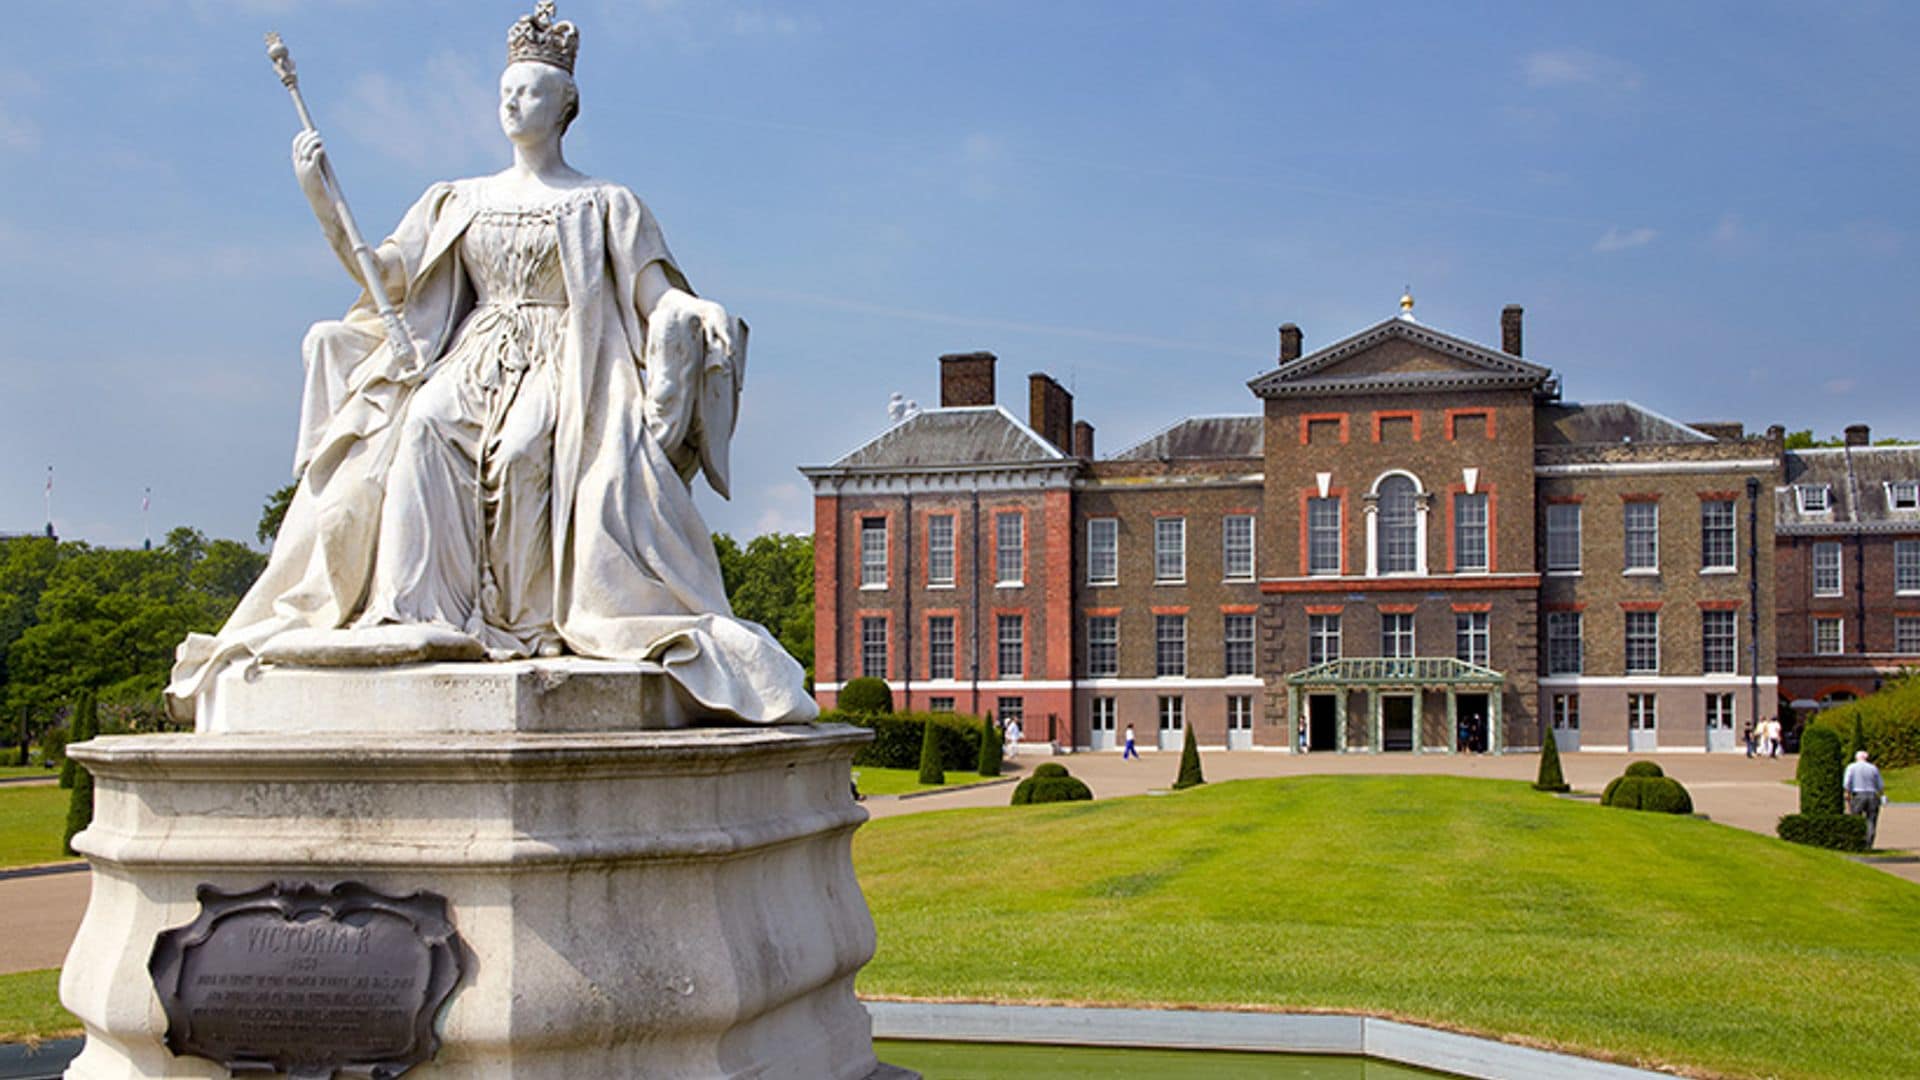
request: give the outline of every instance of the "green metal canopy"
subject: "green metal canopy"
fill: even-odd
[[[1350,657],[1325,662],[1288,675],[1287,682],[1295,687],[1388,687],[1465,686],[1499,688],[1504,685],[1504,675],[1496,670],[1448,657],[1387,658],[1379,657]]]

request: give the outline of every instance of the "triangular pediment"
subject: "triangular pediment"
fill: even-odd
[[[1251,380],[1249,386],[1259,397],[1310,396],[1373,392],[1412,392],[1465,389],[1538,387],[1552,378],[1549,369],[1425,326],[1406,317],[1390,319]]]

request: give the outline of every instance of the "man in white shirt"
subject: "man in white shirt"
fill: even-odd
[[[1842,777],[1848,813],[1864,815],[1866,822],[1866,843],[1870,850],[1874,844],[1879,810],[1884,794],[1883,778],[1877,767],[1870,762],[1867,750],[1856,751],[1855,761],[1847,766]]]

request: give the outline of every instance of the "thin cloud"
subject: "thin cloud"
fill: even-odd
[[[1597,253],[1612,253],[1646,246],[1652,243],[1658,236],[1657,230],[1649,227],[1639,227],[1627,230],[1612,226],[1593,244],[1593,250]]]
[[[418,79],[399,80],[380,73],[364,73],[353,83],[352,94],[358,108],[340,111],[342,127],[359,142],[392,159],[416,169],[439,169],[449,173],[504,159],[504,140],[494,119],[496,90],[491,67],[472,56],[444,51],[430,58]]]
[[[1626,62],[1581,49],[1539,50],[1522,58],[1522,72],[1528,85],[1535,88],[1590,88],[1618,92],[1633,92],[1641,89],[1644,79],[1638,68]]]

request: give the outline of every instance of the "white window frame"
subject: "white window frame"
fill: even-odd
[[[1658,725],[1657,694],[1641,692],[1628,694],[1628,730],[1657,731]]]
[[[1089,678],[1108,677],[1117,677],[1119,670],[1119,617],[1112,615],[1088,616],[1087,638],[1088,642],[1087,669]]]
[[[1253,515],[1244,514],[1223,515],[1222,534],[1223,581],[1251,581],[1255,579],[1255,520]],[[1244,545],[1240,544],[1236,532],[1244,531]]]
[[[1307,512],[1308,574],[1312,576],[1338,576],[1344,572],[1343,529],[1343,500],[1335,495],[1324,498],[1315,496],[1308,499]],[[1316,510],[1331,511],[1332,522],[1316,524],[1314,520]],[[1330,550],[1332,554],[1331,566],[1319,557],[1323,550]]]
[[[933,696],[928,699],[930,712],[939,713],[951,713],[955,711],[956,703],[956,698],[952,696]]]
[[[1703,573],[1733,573],[1738,571],[1738,546],[1737,505],[1733,500],[1715,500],[1701,501],[1701,568]],[[1709,561],[1720,535],[1724,537],[1726,562]],[[1717,516],[1724,508],[1725,522],[1717,521]]]
[[[1228,731],[1251,731],[1253,726],[1253,696],[1245,694],[1227,695],[1226,703],[1227,727]]]
[[[1186,519],[1182,516],[1162,516],[1154,518],[1154,580],[1156,584],[1184,584],[1186,580]]]
[[[1705,695],[1705,707],[1706,725],[1709,731],[1718,730],[1732,731],[1737,722],[1737,696],[1731,692],[1710,692]]]
[[[1920,511],[1920,481],[1911,480],[1885,482],[1887,504],[1890,510],[1903,512]]]
[[[1395,470],[1383,474],[1376,479],[1372,492],[1375,497],[1367,507],[1368,529],[1368,576],[1427,576],[1427,555],[1428,500],[1422,497],[1425,492],[1418,478],[1405,471]],[[1384,512],[1381,488],[1395,478],[1403,478],[1411,484],[1413,563],[1405,569],[1387,569],[1389,536],[1382,521]]]
[[[1181,694],[1158,695],[1157,702],[1158,731],[1165,731],[1184,732],[1184,699]]]
[[[865,590],[886,590],[889,581],[890,543],[888,518],[879,516],[864,516],[860,519],[860,589]]]
[[[1583,674],[1584,654],[1583,630],[1584,626],[1583,613],[1578,611],[1555,611],[1546,613],[1547,641],[1547,675]],[[1556,646],[1565,647],[1570,643],[1572,651],[1572,667],[1561,666],[1557,662]],[[1555,632],[1557,628],[1563,630],[1570,625],[1572,630],[1571,634]]]
[[[1920,595],[1920,540],[1894,540],[1894,587],[1896,595]]]
[[[1224,613],[1223,618],[1223,674],[1228,677],[1254,675],[1256,670],[1256,648],[1257,634],[1254,615],[1249,613]],[[1243,635],[1236,635],[1236,627],[1245,629]],[[1243,663],[1236,663],[1237,654],[1244,659]]]
[[[1812,642],[1815,655],[1842,655],[1845,650],[1844,630],[1845,618],[1838,616],[1812,616]],[[1822,641],[1822,632],[1829,629],[1832,633],[1831,644]]]
[[[1907,655],[1920,655],[1920,616],[1896,615],[1894,619],[1894,648],[1896,653]]]
[[[1087,562],[1088,582],[1089,586],[1110,586],[1118,584],[1118,540],[1119,520],[1113,517],[1089,518],[1087,532]]]
[[[1737,674],[1739,663],[1739,626],[1738,612],[1733,610],[1702,610],[1701,616],[1702,670],[1704,674]],[[1726,660],[1723,665],[1715,665],[1715,635],[1709,632],[1709,626],[1723,621],[1725,622],[1724,647]]]
[[[1636,499],[1623,502],[1623,541],[1622,552],[1624,572],[1628,574],[1658,574],[1660,563],[1660,504],[1658,500]],[[1635,521],[1636,511],[1651,511],[1651,523]],[[1644,552],[1636,552],[1636,535],[1647,548]]]
[[[1116,731],[1117,715],[1116,699],[1111,696],[1096,696],[1091,699],[1090,712],[1090,726],[1093,731],[1112,732]]]
[[[957,670],[957,619],[951,615],[930,615],[928,619],[928,679],[934,681],[955,679]],[[941,673],[942,665],[936,661],[942,654],[944,648],[945,674]],[[944,641],[938,629],[943,626],[945,630]]]
[[[933,513],[927,517],[927,588],[953,588],[956,580],[956,557],[957,515],[950,513]]]
[[[890,628],[888,619],[883,616],[861,616],[859,623],[862,677],[887,679],[891,676],[888,670]]]
[[[1661,652],[1660,632],[1661,628],[1660,611],[1626,611],[1623,623],[1624,650],[1623,655],[1626,673],[1630,675],[1658,674],[1660,670]],[[1643,649],[1651,642],[1651,664],[1636,664],[1636,643]],[[1650,634],[1644,631],[1650,618]],[[1636,624],[1642,627],[1642,633],[1636,633]]]
[[[1338,613],[1309,615],[1309,666],[1340,659],[1342,654],[1342,615]]]
[[[1418,656],[1416,618],[1413,613],[1399,613],[1381,612],[1381,656],[1385,658],[1412,658]]]
[[[1799,512],[1803,514],[1830,514],[1832,509],[1830,484],[1801,484],[1795,486],[1796,504]]]
[[[1002,613],[996,616],[996,647],[997,677],[1002,680],[1024,679],[1026,670],[1025,661],[1026,657],[1024,628],[1026,619],[1023,615]],[[1009,657],[1013,658],[1014,664],[1008,665]]]
[[[1583,560],[1582,507],[1580,503],[1549,503],[1546,508],[1546,569],[1548,573],[1573,575],[1581,573]],[[1557,537],[1563,541],[1571,533],[1572,557],[1570,562],[1555,556],[1565,556],[1565,551],[1556,552],[1555,543]],[[1564,520],[1556,524],[1556,515],[1563,518],[1571,515],[1571,529]]]
[[[1185,678],[1188,672],[1188,653],[1187,616],[1176,614],[1155,614],[1155,678]]]
[[[1487,492],[1461,493],[1453,494],[1455,571],[1459,573],[1486,573],[1491,571],[1491,499]],[[1478,506],[1478,524],[1467,521],[1462,506]],[[1477,563],[1469,562],[1469,550],[1477,545]]]
[[[1026,563],[1025,526],[1025,514],[1015,511],[1000,511],[995,513],[995,550],[996,588],[1023,588]],[[1011,536],[1007,527],[1011,521],[1012,527]]]
[[[1578,693],[1553,693],[1550,700],[1551,725],[1554,730],[1565,730],[1576,731],[1580,729]]]
[[[1813,596],[1827,598],[1844,596],[1844,547],[1839,541],[1818,541],[1813,544],[1811,554],[1811,591]]]
[[[1490,614],[1486,612],[1456,612],[1456,659],[1483,667],[1489,667],[1491,651]],[[1463,651],[1468,655],[1461,655]]]

